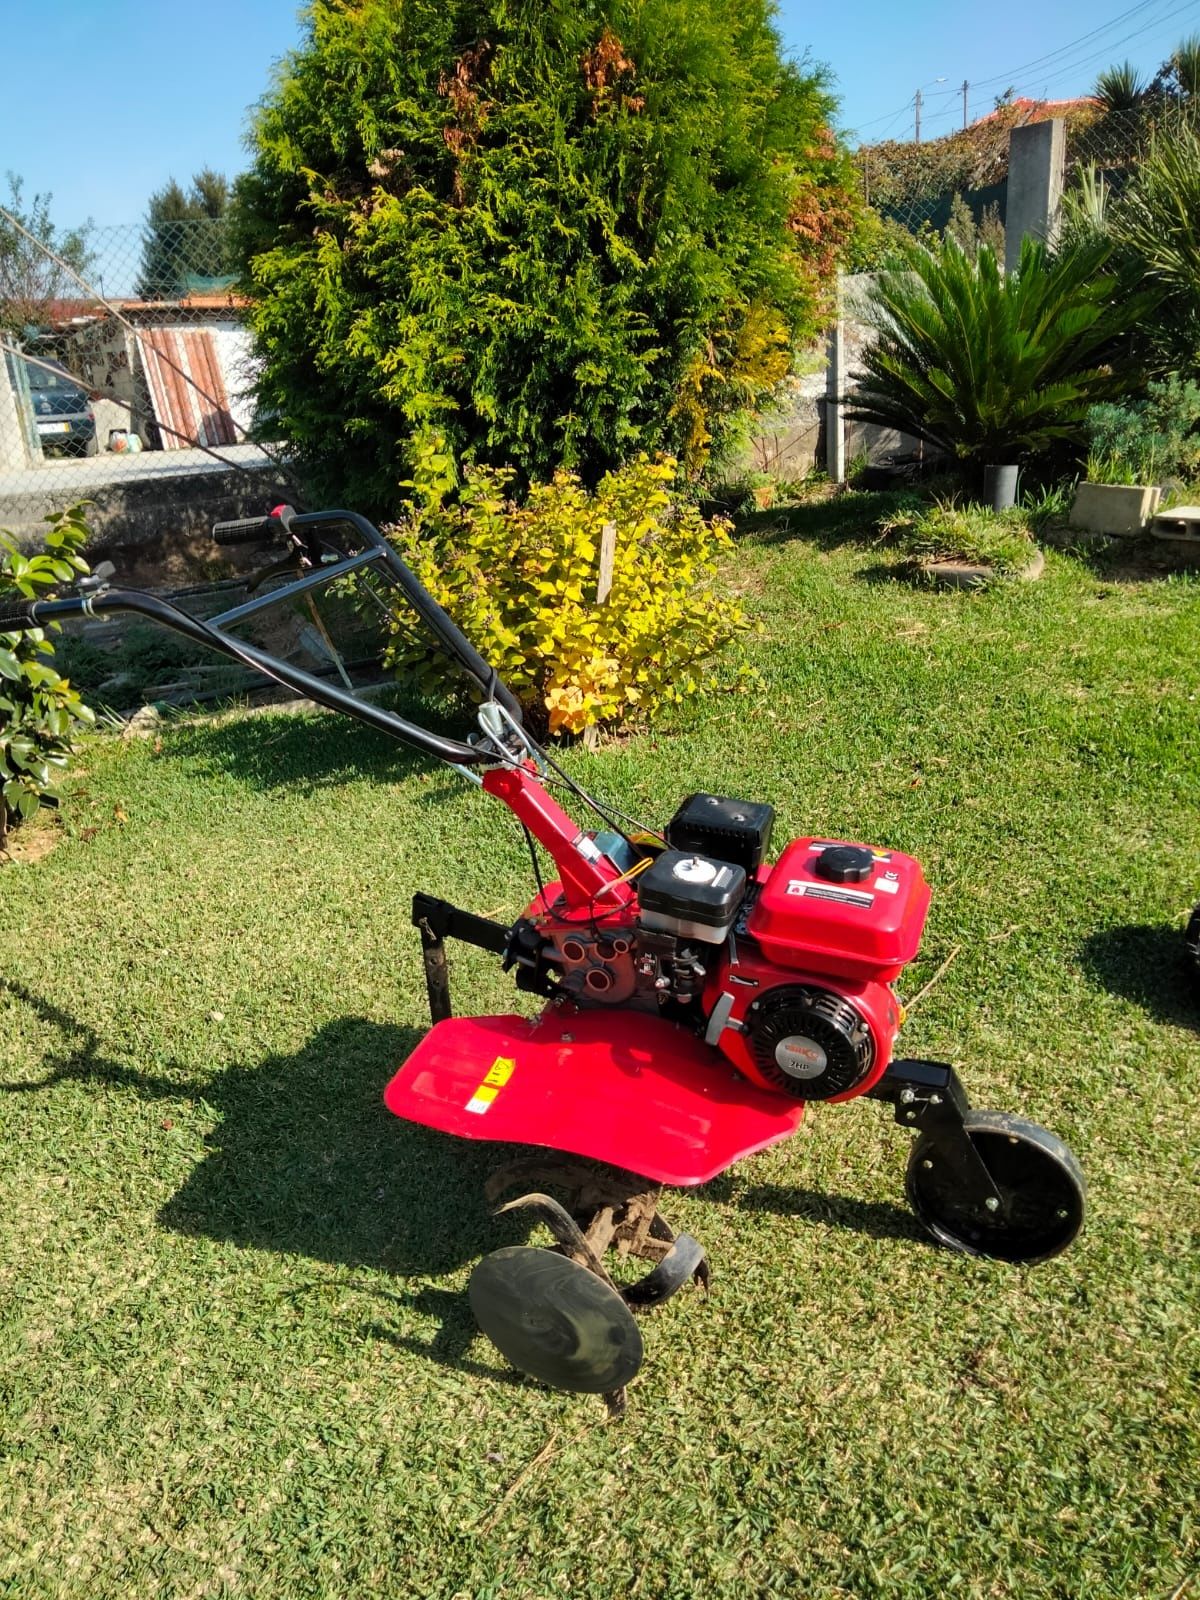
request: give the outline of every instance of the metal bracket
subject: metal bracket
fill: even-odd
[[[867,1096],[892,1103],[897,1124],[919,1131],[934,1143],[967,1191],[1001,1204],[1002,1198],[963,1124],[972,1106],[953,1066],[917,1058],[892,1061],[881,1079],[867,1092]]]
[[[501,955],[508,952],[512,930],[504,925],[459,909],[444,900],[418,892],[412,902],[412,922],[421,934],[422,952],[431,1017],[433,1024],[453,1016],[450,992],[449,969],[444,942],[445,938],[452,937]]]

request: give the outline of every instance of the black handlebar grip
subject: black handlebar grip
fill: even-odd
[[[275,519],[271,516],[259,516],[250,518],[235,519],[216,523],[213,528],[213,537],[216,543],[223,545],[233,545],[245,543],[260,542],[275,532]]]
[[[10,599],[0,599],[0,634],[18,632],[34,628],[38,626],[33,609],[34,601]]]

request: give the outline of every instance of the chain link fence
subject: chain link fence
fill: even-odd
[[[1002,214],[1008,164],[1008,143],[1012,125],[1011,119],[989,119],[954,134],[922,143],[888,141],[859,149],[855,161],[865,201],[889,228],[920,237],[942,232],[949,222],[956,197],[979,223],[990,207]]]
[[[862,195],[876,223],[860,270],[886,266],[888,253],[910,236],[927,239],[950,232],[964,243],[989,242],[1003,258],[1010,137],[1013,129],[1057,112],[1064,119],[1066,138],[1066,186],[1068,195],[1085,193],[1101,182],[1108,197],[1119,193],[1140,164],[1156,134],[1171,128],[1186,112],[1175,100],[1147,97],[1129,108],[1107,108],[1089,98],[1063,107],[1010,105],[954,134],[920,144],[894,140],[860,148],[855,157]]]
[[[186,480],[239,477],[256,510],[261,509],[264,477],[280,478],[277,452],[264,443],[253,399],[255,364],[230,261],[228,229],[222,220],[202,220],[116,228],[83,227],[64,234],[52,230],[44,216],[0,207],[0,525],[30,537],[52,510],[82,499],[93,502],[93,522],[111,523],[116,533],[137,520],[138,508],[186,498]],[[226,490],[221,504],[240,497],[237,489]]]

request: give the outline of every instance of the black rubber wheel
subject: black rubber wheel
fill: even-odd
[[[513,1246],[494,1251],[479,1262],[472,1274],[468,1290],[471,1308],[483,1332],[514,1367],[551,1387],[572,1392],[610,1394],[623,1388],[639,1371],[643,1357],[642,1336],[626,1303],[611,1286],[577,1262],[553,1251],[529,1246]]]
[[[1057,1137],[1035,1123],[1002,1112],[970,1111],[963,1122],[965,1129],[999,1193],[1001,1204],[991,1210],[967,1191],[931,1136],[923,1133],[913,1146],[906,1175],[906,1194],[917,1216],[939,1242],[959,1252],[1017,1263],[1030,1263],[1048,1259],[1066,1249],[1084,1224],[1086,1186],[1081,1169],[1070,1149]]]

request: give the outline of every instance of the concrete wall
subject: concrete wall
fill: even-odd
[[[10,530],[24,549],[39,549],[45,532],[44,515],[78,497],[90,500],[87,516],[93,535],[88,547],[89,560],[111,557],[116,562],[120,581],[134,586],[171,587],[203,580],[217,571],[244,570],[248,564],[262,564],[262,548],[224,550],[213,543],[210,530],[215,521],[264,513],[271,505],[296,498],[295,486],[271,462],[246,461],[240,471],[219,466],[167,472],[161,455],[149,454],[136,457],[99,457],[83,463],[91,480],[70,495],[60,491],[49,500],[40,488],[0,494],[0,526]],[[106,477],[96,475],[107,465],[115,469]]]
[[[838,403],[851,395],[856,377],[861,375],[863,354],[874,337],[870,322],[870,297],[873,274],[842,277],[840,344],[832,332],[820,348],[815,369],[787,380],[774,407],[756,418],[747,449],[730,470],[730,477],[742,471],[762,471],[784,480],[800,478],[815,467],[827,472],[837,482],[847,465],[864,460],[875,464],[892,455],[906,456],[926,448],[913,436],[844,418]],[[842,449],[839,456],[829,428],[841,426]]]
[[[19,403],[11,382],[8,362],[0,353],[0,470],[25,468],[30,462],[30,455],[19,409]]]
[[[747,449],[732,471],[734,476],[739,470],[769,473],[781,479],[800,479],[823,461],[826,373],[823,366],[815,372],[790,378],[782,387],[773,408],[756,419]]]
[[[842,372],[839,392],[831,390],[831,405],[839,399],[850,400],[857,380],[864,373],[863,358],[875,337],[872,321],[872,292],[875,274],[845,275],[841,281]],[[890,456],[907,456],[929,449],[915,436],[846,418],[843,421],[845,462],[847,466],[864,458],[872,465]],[[835,383],[840,375],[831,373]]]

